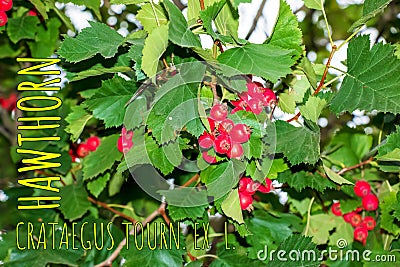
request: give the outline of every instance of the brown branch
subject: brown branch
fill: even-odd
[[[364,165],[368,164],[373,161],[373,157],[370,157],[370,158],[364,161],[352,166],[346,167],[342,169],[336,174],[340,175],[346,172],[360,167]]]
[[[199,176],[199,174],[195,174],[194,176],[182,185],[182,187],[186,187],[190,185],[192,183],[198,180]]]
[[[138,221],[133,218],[124,214],[125,213],[120,212],[109,206],[105,203],[94,199],[92,197],[88,197],[88,200],[93,203],[93,204],[98,205],[120,216],[132,222],[132,223],[136,223]]]
[[[204,0],[199,0],[200,4],[200,6],[201,10],[205,10],[205,7]]]
[[[256,27],[258,23],[258,21],[262,15],[262,12],[266,3],[266,0],[263,0],[259,8],[255,17],[254,17],[252,25],[245,38],[247,40],[249,39]]]
[[[323,87],[330,65],[332,59],[335,52],[336,52],[337,46],[333,44],[331,52],[324,70],[324,72],[318,87],[317,88],[312,95],[314,96],[318,94]],[[300,117],[301,113],[299,112],[293,117],[286,121],[289,122],[296,120]]]

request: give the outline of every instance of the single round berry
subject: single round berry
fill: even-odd
[[[264,104],[262,100],[258,98],[254,98],[250,100],[249,100],[248,104],[250,109],[252,113],[256,114],[260,114],[263,110],[264,108]]]
[[[241,192],[239,192],[240,205],[242,210],[246,210],[247,209],[252,205],[253,199],[251,195]]]
[[[333,214],[337,216],[342,216],[342,213],[340,207],[340,202],[337,202],[333,204],[331,208]]]
[[[208,149],[212,147],[214,143],[213,136],[210,134],[206,132],[204,132],[199,138],[198,143],[199,141],[199,145],[201,148]]]
[[[247,189],[248,185],[249,185],[253,182],[251,178],[246,177],[242,177],[239,181],[239,185],[238,188],[239,192],[245,192]]]
[[[376,195],[372,194],[369,194],[363,198],[362,201],[362,206],[363,206],[365,210],[369,211],[373,211],[377,209],[379,205],[379,201]]]
[[[365,245],[366,240],[368,236],[368,231],[365,227],[361,226],[357,227],[356,227],[354,231],[354,239],[358,241],[363,243]]]
[[[7,15],[4,11],[0,11],[0,27],[6,25],[8,21],[8,17]]]
[[[366,181],[360,180],[355,183],[354,190],[355,194],[360,197],[363,197],[369,194],[371,190],[371,188],[368,182]]]
[[[33,9],[29,10],[29,11],[27,15],[30,16],[38,16],[37,10]]]
[[[230,135],[222,134],[215,138],[214,144],[214,148],[217,153],[221,154],[225,154],[231,149],[232,143]]]
[[[212,156],[207,153],[207,151],[203,151],[202,154],[203,159],[208,163],[212,164],[217,162],[216,159],[216,157]]]
[[[265,181],[265,186],[264,184],[260,184],[259,188],[257,189],[262,193],[269,193],[271,191],[272,187],[272,181],[268,178],[266,178]]]
[[[13,4],[13,1],[11,0],[0,0],[0,10],[3,11],[8,11],[12,8]]]
[[[366,216],[362,221],[362,225],[366,228],[368,229],[366,230],[373,230],[375,228],[376,224],[376,222],[374,218],[370,216]]]
[[[362,218],[360,214],[355,213],[350,219],[350,224],[354,227],[360,226],[362,223]]]
[[[351,221],[352,217],[356,215],[358,213],[352,212],[348,213],[347,213],[343,215],[343,217],[345,221],[346,222],[351,223]]]
[[[90,151],[95,151],[100,144],[101,141],[99,137],[95,136],[92,136],[88,138],[86,142],[87,146]]]
[[[254,98],[258,98],[261,99],[263,97],[262,92],[263,92],[261,88],[262,88],[262,84],[261,87],[259,83],[251,82],[249,83],[247,83],[247,91],[250,96]]]
[[[229,132],[233,129],[234,125],[234,122],[232,120],[228,119],[225,119],[219,123],[218,127],[218,131],[221,133],[231,133]]]
[[[227,117],[228,113],[228,109],[226,104],[217,104],[211,108],[210,114],[210,118],[211,118],[219,122],[223,120]]]
[[[77,149],[76,153],[78,157],[83,158],[87,156],[89,154],[90,150],[88,148],[87,144],[83,143],[84,144],[79,144]]]
[[[240,158],[243,154],[243,148],[241,144],[239,143],[232,143],[232,145],[230,149],[227,153],[227,155],[229,158],[233,158],[240,159]]]
[[[17,96],[15,93],[13,93],[7,98],[0,97],[0,104],[2,108],[10,112],[16,108]]]
[[[277,98],[276,97],[275,93],[270,89],[268,88],[264,88],[263,97],[264,95],[264,101],[265,105],[269,106],[274,103],[275,103]]]
[[[122,153],[126,153],[132,148],[133,144],[132,140],[130,139],[126,139],[123,135],[121,136],[120,136],[117,142],[117,146],[118,150]]]
[[[249,127],[247,125],[243,124],[236,124],[231,131],[230,134],[231,137],[233,142],[242,143],[244,143],[248,141],[250,137],[251,131]]]

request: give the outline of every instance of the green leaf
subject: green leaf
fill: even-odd
[[[329,232],[333,230],[335,227],[335,225],[338,220],[338,217],[334,216],[331,214],[318,214],[310,216],[309,221],[310,221],[309,228],[307,235],[312,237],[312,241],[317,244],[324,244],[328,241],[330,234]],[[342,222],[344,218],[339,218]]]
[[[295,95],[284,92],[286,93],[283,93],[279,94],[279,100],[278,105],[280,109],[284,112],[289,113],[294,113],[295,111],[296,105],[294,96]]]
[[[289,5],[284,0],[280,0],[280,5],[278,17],[274,30],[270,38],[266,42],[269,44],[288,49],[292,49],[296,51],[295,58],[298,59],[301,55],[304,49],[301,47],[302,41],[302,33],[299,27],[297,18],[291,10]]]
[[[83,6],[84,6],[92,10],[97,17],[97,18],[101,19],[100,8],[101,1],[99,0],[61,0],[58,2],[67,3],[72,3],[76,5]]]
[[[302,236],[297,234],[289,237],[280,244],[277,250],[280,251],[285,251],[287,255],[293,255],[293,251],[300,252],[294,259],[289,256],[289,260],[285,261],[281,261],[278,257],[274,257],[272,261],[269,261],[266,267],[276,267],[280,266],[285,267],[293,267],[304,266],[311,267],[315,266],[316,267],[320,266],[321,262],[320,252],[317,248],[317,245],[313,243],[310,237]],[[302,257],[299,255],[310,255],[308,256]],[[304,254],[305,250],[309,254]]]
[[[380,156],[377,157],[378,160],[383,161],[400,161],[400,148],[395,148],[394,150],[384,155]]]
[[[197,218],[203,217],[205,210],[208,206],[207,193],[206,191],[197,191],[193,188],[179,188],[172,190],[162,190],[157,192],[164,195],[168,203],[169,216],[175,221],[178,221],[186,219],[190,219],[194,221]],[[183,208],[181,205],[183,202],[185,205]]]
[[[219,33],[224,36],[229,36],[233,37],[236,41],[241,41],[239,40],[238,39],[238,35],[239,17],[238,10],[232,7],[230,3],[232,2],[230,2],[223,6],[222,10],[220,11],[215,20],[215,25]],[[233,41],[228,40],[231,42]]]
[[[84,159],[83,176],[85,180],[90,179],[100,174],[109,169],[114,165],[115,161],[120,160],[122,156],[117,147],[117,141],[119,137],[119,133],[114,135],[110,135],[102,139],[100,144],[96,151],[92,152]]]
[[[213,29],[213,22],[216,18],[219,13],[226,3],[226,2],[227,1],[223,0],[222,1],[216,2],[212,5],[208,7],[204,10],[200,12],[200,17],[203,22],[203,26],[206,30],[206,32],[214,38],[216,38],[221,39],[219,34],[215,33]]]
[[[46,21],[46,25],[44,27],[42,24],[38,31],[34,41],[28,43],[33,57],[42,58],[50,57],[53,54],[57,47],[59,38],[59,29],[62,24],[58,18],[51,18]]]
[[[90,78],[95,76],[99,76],[105,74],[111,74],[121,72],[127,72],[132,71],[131,67],[125,66],[116,66],[109,68],[103,67],[100,63],[95,65],[89,69],[82,71],[78,73],[69,73],[69,77],[68,77],[70,82],[84,80],[82,79]]]
[[[108,192],[110,197],[114,196],[115,194],[119,193],[120,190],[125,180],[125,179],[122,174],[122,172],[118,172],[118,170],[111,179],[110,183],[108,187]]]
[[[305,5],[309,8],[311,9],[322,10],[324,2],[326,1],[324,0],[304,0]]]
[[[210,196],[217,196],[221,197],[230,192],[232,188],[236,186],[239,180],[240,175],[245,170],[245,166],[244,162],[233,159],[227,162],[223,162],[217,165],[210,165],[200,173],[200,177],[202,182],[207,186],[207,190]]]
[[[398,86],[400,82],[400,75],[394,75],[400,72],[400,60],[394,56],[394,48],[390,45],[381,43],[375,44],[370,51],[370,41],[369,36],[365,35],[353,39],[349,44],[347,52],[348,74],[345,78],[339,91],[333,99],[331,103],[331,110],[339,114],[340,112],[347,111],[351,112],[357,109],[369,111],[374,110],[385,112],[400,113],[400,95],[398,92]]]
[[[91,205],[87,198],[89,197],[86,191],[82,182],[78,182],[80,183],[68,185],[60,188],[60,194],[61,198],[60,205],[60,209],[65,218],[71,221],[81,218],[89,209]]]
[[[330,179],[331,180],[336,183],[340,185],[345,184],[355,184],[351,182],[339,175],[331,169],[328,166],[327,168],[324,164],[324,169],[327,175]]]
[[[233,189],[229,194],[224,200],[221,205],[221,207],[225,215],[231,218],[240,224],[244,223],[242,211],[240,205],[238,189]]]
[[[194,0],[188,0],[187,9],[187,16],[188,24],[191,25],[195,24],[199,18],[200,12],[201,11],[200,6],[200,1]]]
[[[289,169],[289,167],[284,161],[282,158],[277,158],[279,159],[274,159],[272,163],[271,167],[267,176],[268,178],[273,179],[278,177],[278,174],[288,169]]]
[[[220,247],[217,252],[217,254],[218,258],[212,262],[209,266],[212,267],[240,267],[247,266],[258,267],[265,266],[258,260],[249,259],[245,253],[232,252],[232,250],[227,250],[226,248]],[[237,249],[236,245],[235,247],[235,251]]]
[[[153,77],[157,72],[158,61],[162,55],[165,51],[168,45],[168,26],[162,25],[152,31],[146,39],[144,47],[142,53],[143,53],[142,64],[142,69],[148,77]]]
[[[304,105],[300,107],[300,111],[303,117],[311,121],[316,123],[322,111],[326,104],[327,104],[325,99],[322,99],[316,96],[310,96],[307,101]]]
[[[322,176],[317,173],[314,174],[309,172],[303,171],[293,173],[289,170],[286,171],[278,175],[278,181],[282,183],[288,183],[290,187],[292,187],[299,192],[306,188],[311,188],[316,190],[322,192],[327,188],[335,188],[335,184],[328,179]]]
[[[53,250],[48,248],[46,249],[42,249],[34,250],[36,249],[26,250],[22,251],[17,249],[12,249],[10,253],[9,258],[5,260],[4,266],[8,266],[13,267],[13,266],[24,267],[41,267],[53,264],[57,264],[76,267],[78,266],[76,262],[83,256],[83,250],[73,250],[57,249]]]
[[[279,137],[277,140],[276,149],[276,153],[283,153],[288,160],[294,165],[304,162],[305,163],[315,164],[319,159],[320,150],[319,146],[320,134],[319,132],[315,132],[307,128],[303,127],[296,127],[286,122],[282,121],[276,121],[276,132]],[[297,142],[293,142],[294,139]]]
[[[93,112],[93,116],[104,121],[106,128],[119,126],[123,124],[124,117],[125,111],[124,105],[128,102],[137,89],[136,84],[132,81],[127,81],[117,75],[113,78],[102,82],[102,85],[92,97],[84,102],[87,106],[87,108]]]
[[[109,179],[110,179],[110,174],[108,173],[105,174],[93,180],[89,181],[87,185],[87,189],[97,198],[100,194],[105,188]]]
[[[363,8],[363,16],[355,22],[354,22],[352,26],[350,27],[349,32],[353,31],[367,22],[383,11],[391,1],[392,0],[365,0]]]
[[[122,4],[126,5],[139,4],[150,1],[148,0],[110,0],[110,3],[113,4]]]
[[[124,42],[124,38],[118,33],[107,25],[102,23],[89,21],[90,27],[85,28],[78,34],[76,38],[67,37],[62,43],[60,49],[58,50],[58,54],[69,62],[77,62],[94,57],[95,55],[99,53],[106,58],[111,58],[116,54],[120,45]]]
[[[396,149],[400,149],[400,126],[396,126],[396,131],[390,134],[386,139],[386,143],[379,147],[378,149],[378,153],[377,157],[379,158],[383,158],[384,157],[390,153],[393,153]]]
[[[384,200],[380,203],[381,213],[381,227],[390,233],[396,236],[400,234],[400,226],[398,222],[398,219],[393,216],[394,211],[398,210],[398,205],[399,205],[398,201],[396,197],[396,192],[390,192],[387,196],[382,199]]]
[[[290,67],[294,64],[293,53],[294,50],[288,50],[268,44],[248,44],[241,47],[233,48],[226,51],[218,56],[218,61],[223,64],[227,65],[243,73],[251,73],[254,75],[260,76],[275,83],[280,78],[285,76],[291,72]]]
[[[151,33],[153,30],[162,25],[167,25],[168,21],[164,10],[161,5],[151,4],[144,4],[138,12],[136,17],[140,22],[148,33]],[[154,10],[153,12],[153,8],[154,6]]]
[[[78,139],[84,128],[86,124],[92,117],[92,115],[88,114],[83,105],[78,105],[80,106],[75,106],[71,108],[71,113],[69,113],[65,120],[68,124],[68,125],[65,130],[67,132],[71,134],[71,140],[74,142]]]
[[[174,43],[183,47],[201,47],[200,41],[196,35],[188,28],[187,22],[181,11],[173,3],[168,0],[163,2],[166,9],[168,13],[170,22],[169,25],[169,39]]]
[[[11,18],[8,20],[7,27],[7,32],[10,39],[13,43],[17,43],[19,41],[23,39],[34,39],[37,31],[38,31],[39,27],[36,25],[38,25],[40,21],[39,21],[38,17],[32,16],[21,16],[23,17],[15,18]]]

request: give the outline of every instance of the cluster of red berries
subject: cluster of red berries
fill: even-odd
[[[240,203],[241,209],[250,211],[254,208],[252,207],[253,199],[253,195],[258,191],[262,193],[267,193],[271,191],[272,187],[272,181],[268,178],[265,179],[265,185],[253,180],[250,178],[246,177],[242,177],[239,182],[239,187],[238,187]]]
[[[268,88],[264,88],[262,84],[258,82],[248,82],[247,85],[247,92],[244,92],[239,95],[240,99],[235,101],[231,101],[231,104],[236,107],[231,111],[234,113],[240,110],[244,110],[253,112],[255,114],[259,114],[263,111],[264,107],[269,106],[276,102],[276,95],[272,90]]]
[[[226,155],[230,158],[235,158],[239,159],[243,154],[243,149],[242,144],[246,142],[250,139],[251,130],[246,124],[236,124],[231,120],[227,118],[228,112],[228,108],[226,104],[219,104],[212,106],[208,120],[210,126],[211,134],[206,131],[199,137],[199,146],[207,151],[202,151],[202,155],[205,161],[209,163],[216,163],[216,157],[209,155],[207,150],[213,147],[216,153],[223,155]]]
[[[0,27],[6,25],[6,24],[8,21],[8,17],[6,13],[6,11],[12,10],[11,9],[13,5],[13,1],[11,0],[0,0]]]
[[[376,227],[376,222],[374,218],[370,216],[366,216],[363,218],[360,213],[364,210],[369,211],[375,211],[379,205],[379,201],[376,195],[371,192],[371,188],[367,181],[357,181],[354,188],[354,191],[357,196],[362,197],[362,207],[357,207],[354,211],[347,213],[343,215],[344,220],[349,223],[354,227],[354,239],[362,243],[365,245],[368,235],[368,231],[372,230]],[[337,216],[343,216],[340,208],[340,204],[341,203],[337,202],[332,205],[332,213]]]
[[[0,106],[4,109],[10,112],[16,108],[17,96],[14,92],[13,94],[11,94],[7,97],[0,97]]]
[[[117,146],[118,150],[122,153],[126,153],[130,150],[133,145],[132,137],[133,137],[134,132],[132,131],[127,131],[127,130],[124,126],[122,129],[122,133],[117,142]]]
[[[99,137],[95,136],[92,136],[87,139],[85,143],[81,143],[75,148],[77,149],[72,148],[69,150],[69,154],[71,157],[73,162],[77,162],[77,159],[86,157],[91,151],[95,151],[100,144],[101,141]]]

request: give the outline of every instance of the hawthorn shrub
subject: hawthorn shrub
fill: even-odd
[[[262,12],[266,1],[261,2],[260,11],[245,39],[238,36],[239,5],[250,11],[249,1],[240,0],[230,1],[189,0],[186,6],[178,1],[110,0],[101,5],[100,0],[53,0],[4,1],[0,2],[1,152],[1,207],[0,260],[7,266],[247,266],[400,266],[400,201],[399,184],[400,160],[400,86],[399,3],[388,0],[365,0],[364,4],[340,7],[336,1],[307,0],[294,14],[286,0],[276,1],[276,21],[272,31],[263,42],[250,42],[262,18],[275,12]],[[370,258],[380,255],[395,255],[390,262],[334,260],[323,252],[330,249],[371,251]],[[17,72],[40,63],[28,58],[60,58],[60,63],[45,68],[62,71],[59,75],[22,75]],[[313,251],[317,258],[285,261],[259,257],[265,249],[287,251]],[[77,32],[69,17],[67,2],[83,6],[94,18],[85,29]],[[30,130],[17,127],[28,124],[22,117],[61,117],[58,127]],[[51,209],[21,209],[21,197],[50,197],[62,198],[42,201],[43,205],[56,205]],[[25,97],[52,96],[62,99],[62,106],[44,113],[34,110],[46,105],[45,100],[20,101]],[[36,164],[27,150],[57,154],[49,168],[31,168]],[[140,250],[133,244],[142,239],[148,241],[161,240],[154,249],[145,246]],[[39,180],[27,187],[26,178],[54,177],[50,185]],[[64,73],[69,81],[46,86],[46,81],[61,78]],[[20,86],[21,82],[44,83],[39,89]],[[173,232],[179,232],[179,247],[170,246]],[[142,223],[142,228],[126,228],[127,224]],[[379,32],[375,38],[366,30],[366,26]],[[115,12],[116,4],[123,4],[125,9]],[[212,40],[209,49],[204,44],[204,38]],[[356,114],[362,114],[365,123],[356,123],[361,117]],[[31,140],[20,142],[19,134]]]

